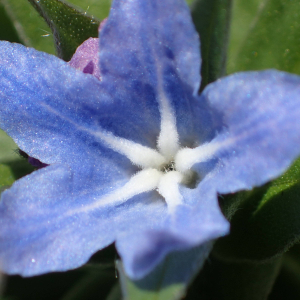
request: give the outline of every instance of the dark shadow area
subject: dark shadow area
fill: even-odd
[[[99,299],[105,299],[108,294],[117,281],[116,276],[116,271],[114,265],[114,260],[116,256],[116,252],[114,246],[112,245],[94,254],[88,263],[82,267],[71,271],[63,272],[58,272],[37,276],[25,278],[18,276],[7,276],[5,289],[3,295],[5,299],[18,300],[56,300],[60,299],[64,300],[71,299],[75,300],[78,299],[90,300]]]
[[[281,270],[276,280],[272,291],[269,296],[268,300],[300,300],[300,244],[296,244],[283,256]]]
[[[272,183],[270,183],[258,188],[254,189],[245,200],[239,206],[231,220],[231,230],[230,235],[220,239],[215,243],[214,252],[225,259],[240,259],[254,261],[260,261],[269,259],[284,252],[298,240],[300,236],[300,220],[299,216],[300,210],[300,205],[299,182],[270,198],[262,205],[263,196],[267,193]]]

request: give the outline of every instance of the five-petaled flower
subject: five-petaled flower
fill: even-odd
[[[48,165],[19,180],[9,189],[2,193],[0,208],[0,267],[6,273],[27,276],[75,268],[85,263],[93,253],[115,242],[127,273],[131,278],[141,278],[150,271],[170,252],[198,246],[228,233],[229,227],[218,206],[217,194],[233,192],[262,184],[282,173],[300,153],[300,77],[278,71],[246,72],[225,77],[207,86],[199,97],[200,71],[199,40],[192,23],[188,7],[183,0],[114,0],[109,17],[101,29],[99,50],[92,45],[81,49],[82,61],[77,54],[71,65],[53,56],[7,42],[0,42],[0,125],[28,155]],[[97,54],[87,58],[89,50]]]

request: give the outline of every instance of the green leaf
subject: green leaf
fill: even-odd
[[[14,26],[13,22],[10,17],[7,11],[6,10],[4,5],[0,2],[0,40],[6,40],[8,41],[21,43],[21,40]]]
[[[21,43],[29,47],[33,47],[39,50],[44,51],[50,53],[54,53],[54,45],[53,38],[49,29],[49,28],[43,20],[29,3],[27,0],[0,0],[4,7],[6,12],[14,26],[19,38]]]
[[[138,300],[175,300],[180,299],[185,295],[187,287],[196,274],[202,266],[211,249],[211,244],[207,242],[207,244],[187,251],[175,252],[168,255],[163,262],[148,275],[142,279],[134,281],[129,279],[125,274],[121,262],[117,263],[120,276],[120,281],[124,300],[140,299]]]
[[[87,13],[94,16],[100,20],[101,20],[107,17],[108,15],[111,3],[111,0],[83,0],[85,1],[79,0],[69,0],[68,2],[76,6],[82,8],[80,9]]]
[[[33,170],[34,172],[34,167],[27,162],[28,161],[23,158],[19,158],[21,159],[10,161],[8,161],[0,164],[0,191],[8,187],[16,180],[24,176],[30,174]]]
[[[32,47],[38,50],[53,54],[55,53],[54,40],[51,30],[43,19],[27,0],[0,0],[4,7],[6,12],[14,26],[20,40],[20,42],[27,46]],[[96,18],[103,19],[108,15],[110,4],[110,0],[97,0],[99,1],[91,0],[70,0],[69,2],[74,5],[78,5],[83,11],[95,16]],[[10,39],[10,41],[15,41],[17,40]],[[7,25],[5,25],[5,31]]]
[[[239,193],[235,196],[229,198],[225,197],[220,203],[226,216],[231,217],[231,232],[229,236],[222,238],[216,242],[214,249],[214,253],[223,258],[229,260],[237,261],[241,260],[256,261],[264,261],[280,255],[286,251],[300,239],[300,159],[298,159],[286,173],[274,181],[252,191]]]
[[[45,20],[53,32],[57,53],[59,57],[67,61],[71,59],[72,56],[75,52],[77,47],[90,37],[98,37],[98,29],[100,22],[95,18],[87,14],[76,9],[60,0],[28,0],[35,8]]]
[[[16,178],[14,173],[9,164],[9,162],[14,161],[20,159],[20,158],[16,152],[17,147],[13,141],[10,137],[6,135],[6,133],[1,130],[0,131],[0,192],[1,192],[12,184]]]
[[[19,158],[19,156],[16,152],[16,151],[18,148],[16,144],[14,142],[5,132],[0,129],[0,162],[2,162],[12,160]]]
[[[300,9],[299,1],[293,0],[274,0],[270,1],[266,0],[262,1],[257,0],[251,1],[237,0],[233,12],[232,35],[228,67],[228,73],[244,70],[257,70],[269,68],[273,68],[298,74],[300,74],[300,23],[299,19]]]
[[[211,255],[208,260],[202,271],[195,281],[195,284],[190,288],[186,298],[186,300],[202,299],[205,300],[211,299],[232,300],[266,300],[272,288],[280,269],[281,263],[281,259],[275,259],[265,263],[233,262],[235,263],[220,260],[212,255]]]
[[[18,152],[18,147],[13,141],[4,131],[0,130],[0,192],[11,185],[15,180],[20,178],[32,172],[34,169],[25,159],[21,158]]]
[[[16,179],[15,173],[14,172],[11,168],[10,165],[4,164],[0,164],[0,192],[1,192],[7,188],[9,188],[13,183]]]
[[[225,74],[227,49],[228,44],[229,26],[231,11],[231,0],[213,0],[209,1],[205,0],[196,0],[191,7],[193,20],[197,30],[200,34],[201,40],[202,68],[201,72],[202,80],[201,90],[209,83],[217,79]]]

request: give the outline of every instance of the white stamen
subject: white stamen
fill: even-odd
[[[146,168],[152,167],[153,168],[158,168],[168,161],[157,151],[148,147],[139,144],[129,140],[115,136],[111,133],[103,131],[94,133],[95,135],[105,142],[108,147],[117,152],[124,155],[134,164],[141,167]]]
[[[157,146],[160,152],[168,159],[172,159],[178,150],[179,148],[179,138],[176,126],[176,119],[175,114],[170,104],[163,91],[162,91],[159,98],[161,121],[161,128],[157,143]]]
[[[77,124],[72,120],[63,115],[59,112],[51,107],[45,104],[40,104],[48,110],[74,125],[77,129],[88,133],[96,137],[105,142],[106,146],[119,153],[126,156],[132,163],[143,168],[148,168],[150,167],[155,168],[159,168],[163,165],[167,163],[167,160],[157,151],[148,147],[139,144],[124,138],[114,136],[111,132],[106,131],[102,129],[95,131],[89,129],[84,127]]]
[[[183,180],[183,176],[180,172],[174,171],[170,171],[172,172],[165,173],[161,178],[158,187],[158,192],[164,197],[168,207],[170,213],[174,212],[176,206],[182,203],[182,197],[179,191],[179,185],[182,181]]]
[[[189,148],[184,148],[178,151],[175,157],[175,162],[176,170],[177,170],[181,172],[185,172],[191,168],[194,164],[207,161],[212,158],[217,151],[221,147],[221,143],[215,143],[211,142],[211,143],[202,144],[202,145],[198,147],[193,149]]]
[[[220,145],[215,143],[206,144],[194,149],[187,148],[179,150],[179,137],[176,126],[176,117],[173,109],[162,88],[159,88],[159,102],[161,118],[161,128],[157,143],[158,151],[129,140],[114,135],[102,129],[96,131],[86,128],[63,116],[54,109],[46,105],[44,107],[74,125],[78,130],[82,130],[99,139],[109,148],[125,156],[134,164],[144,169],[132,176],[127,183],[123,186],[102,197],[96,198],[94,202],[68,213],[69,214],[91,211],[104,206],[111,205],[118,205],[141,193],[148,192],[156,189],[164,198],[167,204],[169,212],[173,213],[175,209],[178,205],[182,204],[183,200],[179,190],[179,184],[183,182],[187,175],[186,171],[195,163],[211,158]],[[177,171],[172,171],[173,167],[174,158],[175,156],[175,166]],[[165,173],[160,171],[165,164]]]
[[[163,173],[155,169],[149,169],[145,169],[139,172],[132,176],[128,182],[122,187],[105,196],[98,199],[93,203],[73,212],[74,213],[86,211],[90,211],[98,208],[102,206],[111,205],[115,205],[120,204],[137,195],[141,193],[147,192],[156,189],[163,174]]]

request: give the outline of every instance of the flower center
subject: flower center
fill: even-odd
[[[193,149],[189,148],[181,148],[179,141],[179,135],[177,130],[175,114],[163,92],[160,99],[161,129],[157,141],[157,150],[124,138],[116,136],[102,129],[96,132],[89,132],[99,139],[109,148],[127,157],[132,163],[141,169],[131,177],[125,185],[102,197],[90,206],[84,208],[88,210],[104,205],[123,203],[133,197],[142,193],[157,191],[164,199],[168,207],[169,212],[173,213],[178,205],[184,204],[184,200],[180,191],[183,187],[190,188],[195,188],[200,180],[198,174],[191,169],[194,164],[200,162],[205,161],[211,158],[217,148],[214,143],[205,144]]]
[[[167,164],[163,165],[160,170],[165,173],[167,173],[171,171],[176,171],[175,165],[175,161],[173,160],[171,161]]]
[[[161,120],[161,129],[157,141],[157,149],[153,149],[135,142],[131,140],[116,136],[112,133],[101,128],[95,131],[74,123],[77,129],[88,133],[98,139],[105,145],[112,150],[127,157],[133,164],[141,169],[129,179],[126,184],[106,195],[102,195],[91,204],[79,210],[89,211],[105,205],[117,205],[122,203],[139,194],[154,191],[156,190],[164,199],[167,204],[169,212],[173,213],[177,206],[183,204],[184,200],[180,192],[182,187],[195,188],[200,180],[198,174],[192,170],[192,166],[197,163],[206,161],[212,158],[223,144],[213,141],[199,146],[193,149],[180,146],[175,114],[167,98],[162,90],[159,90],[159,97]],[[45,106],[47,108],[53,113],[53,109]],[[58,112],[54,111],[56,114],[60,115]],[[70,119],[69,122],[73,123]]]

